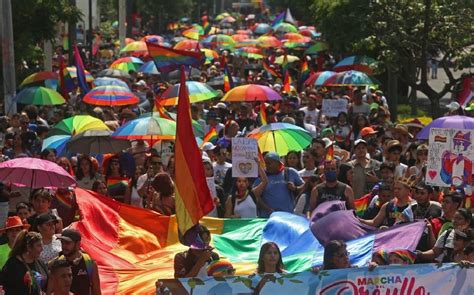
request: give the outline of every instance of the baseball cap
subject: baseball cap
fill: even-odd
[[[135,84],[135,85],[140,86],[147,87],[147,85],[145,81],[143,80],[141,80],[136,83]]]
[[[213,150],[216,146],[211,142],[206,142],[206,144],[205,142],[201,148],[202,151],[206,151]]]
[[[36,217],[34,222],[36,227],[37,226],[42,225],[49,222],[55,222],[58,220],[52,214],[48,213],[44,213],[42,214],[41,214]]]
[[[446,109],[447,107],[450,111],[454,111],[460,108],[460,104],[458,102],[452,101],[450,104],[446,105]]]
[[[366,146],[368,145],[366,141],[363,139],[359,139],[354,142],[354,147],[355,147],[360,144],[361,144],[361,143],[366,145]]]
[[[81,241],[81,233],[74,229],[66,229],[62,231],[62,234],[57,238],[59,239],[71,242],[77,242]]]
[[[269,152],[265,155],[264,159],[267,159],[276,161],[281,162],[280,156],[277,153],[273,152]]]
[[[374,103],[370,104],[369,108],[371,111],[375,109],[379,109],[380,105],[377,103]]]
[[[217,103],[217,105],[216,103],[215,108],[221,109],[225,109],[227,108],[226,104],[225,104],[221,102]]]
[[[377,130],[376,132],[372,127],[365,127],[361,129],[360,134],[363,139],[364,137],[372,135],[377,134]]]

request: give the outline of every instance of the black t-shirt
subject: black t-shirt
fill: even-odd
[[[33,263],[27,265],[16,257],[10,257],[7,261],[2,270],[2,282],[4,289],[6,295],[32,295],[41,294],[41,290],[46,290],[47,274],[47,266],[41,261],[37,260]],[[35,282],[31,284],[25,283],[30,278]],[[28,266],[30,270],[28,275]]]
[[[411,205],[411,207],[414,217],[415,220],[424,219],[430,219],[438,217],[440,217],[442,213],[442,208],[438,205],[436,203],[430,202],[430,204],[429,205],[424,207],[419,204],[415,204]]]

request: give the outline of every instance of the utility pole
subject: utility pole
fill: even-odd
[[[122,49],[125,45],[126,29],[125,25],[126,21],[126,0],[118,0],[119,2],[119,31],[120,49]]]
[[[89,57],[89,62],[92,62],[93,56],[92,51],[93,53],[93,44],[94,36],[93,32],[92,11],[92,0],[89,0],[88,3],[88,7],[89,15],[88,19],[89,25],[89,36],[88,38],[90,54]]]
[[[0,34],[2,46],[2,60],[3,64],[2,68],[3,72],[4,102],[5,115],[11,115],[17,112],[17,107],[14,99],[16,95],[15,64],[14,52],[13,35],[12,12],[11,0],[1,0],[0,3]]]

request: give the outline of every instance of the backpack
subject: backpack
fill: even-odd
[[[86,253],[82,253],[82,256],[84,260],[86,268],[87,276],[88,274],[90,284],[92,285],[93,273],[94,275],[93,261],[90,256]],[[62,255],[57,258],[58,259],[66,259],[64,255]]]

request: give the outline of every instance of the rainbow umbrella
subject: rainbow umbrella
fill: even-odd
[[[274,29],[275,32],[282,33],[297,33],[298,31],[298,30],[294,25],[287,23],[279,23]]]
[[[66,74],[70,76],[70,78],[74,78],[73,79],[77,78],[77,70],[75,66],[69,66],[71,67],[66,67]],[[94,80],[94,78],[86,69],[85,73],[86,77],[86,82],[93,82]]]
[[[108,106],[116,106],[131,105],[135,104],[139,102],[139,98],[128,89],[123,87],[117,86],[101,86],[93,89],[84,96],[83,101],[85,103],[93,105]]]
[[[147,56],[148,54],[148,49],[145,42],[143,41],[135,41],[128,44],[120,50],[120,53],[129,53],[140,56]]]
[[[148,74],[153,74],[157,75],[160,74],[156,67],[156,66],[153,60],[151,61],[149,61],[143,64],[138,71],[139,72],[145,73]]]
[[[288,40],[286,41],[301,42],[310,42],[311,40],[311,39],[302,35],[298,33],[286,33],[285,35],[284,33],[283,39]]]
[[[248,138],[256,138],[261,152],[275,152],[284,157],[289,151],[300,151],[311,145],[312,137],[310,133],[301,127],[292,124],[284,123],[271,123],[262,126],[254,130],[248,134]]]
[[[140,59],[136,57],[124,57],[116,60],[111,64],[109,68],[113,69],[117,69],[129,72],[130,70],[137,71],[144,62]]]
[[[260,43],[256,40],[258,39],[247,39],[237,42],[235,48],[250,47],[255,47],[259,46]]]
[[[201,34],[198,29],[194,28],[191,28],[184,31],[183,31],[182,35],[190,39],[197,40],[199,40],[203,33]]]
[[[344,71],[346,72],[335,73],[324,82],[322,86],[356,86],[377,85],[381,83],[374,78],[369,77],[366,73],[357,71]]]
[[[235,18],[231,16],[226,16],[228,17],[225,17],[218,23],[223,24],[228,23],[232,23],[236,22],[236,19]]]
[[[228,91],[225,95],[220,101],[235,102],[240,102],[269,101],[278,101],[283,99],[279,94],[269,87],[261,85],[253,84],[248,84],[240,86],[232,88],[229,92]]]
[[[272,29],[272,28],[269,24],[265,23],[259,23],[255,28],[254,32],[257,34],[265,34],[271,31]]]
[[[192,120],[192,125],[194,134],[196,137],[196,138],[200,137],[204,137],[205,134],[203,126],[197,121],[196,120]],[[166,113],[167,117],[162,117],[162,114],[154,111],[153,114],[153,116],[157,116],[161,118],[167,119],[171,119],[176,122],[177,118],[177,114],[176,113],[168,112],[166,110]],[[152,116],[149,114],[151,113],[146,113],[140,116],[141,117]]]
[[[245,34],[235,34],[231,36],[232,39],[238,43],[239,41],[243,41],[249,39],[250,39],[249,35]]]
[[[128,72],[116,69],[104,69],[97,74],[98,77],[112,77],[122,79],[127,79],[131,80],[132,78]]]
[[[34,73],[25,78],[22,82],[19,87],[21,88],[27,85],[42,82],[48,80],[58,80],[58,74],[54,72],[47,71],[44,71],[40,72]]]
[[[252,33],[252,31],[248,29],[240,29],[236,31],[236,34],[239,34],[248,35]]]
[[[327,79],[335,74],[337,72],[329,71],[322,71],[318,72],[312,73],[304,83],[305,86],[309,86],[311,85],[318,86],[322,86]]]
[[[264,57],[260,49],[253,47],[244,47],[237,49],[236,54],[244,57],[256,59],[260,59],[264,58]]]
[[[276,37],[272,36],[262,36],[257,39],[258,45],[258,46],[263,48],[276,47],[281,47],[282,45],[281,41],[279,41]]]
[[[148,35],[146,36],[142,37],[140,41],[144,41],[156,44],[161,44],[165,43],[165,39],[161,36],[157,35]]]
[[[25,88],[21,91],[15,96],[15,101],[22,104],[45,105],[60,105],[66,103],[65,99],[61,95],[61,94],[49,88],[38,86],[34,87],[29,87]]]
[[[317,42],[306,50],[305,53],[306,55],[317,54],[322,51],[327,50],[329,49],[328,44],[324,42],[319,41]]]
[[[193,103],[209,100],[218,96],[219,96],[219,92],[218,92],[211,87],[204,83],[193,81],[187,81],[186,84],[188,91],[190,102]],[[164,106],[168,106],[177,105],[178,101],[180,82],[171,87],[166,90],[161,96],[160,104]]]
[[[304,36],[309,37],[313,39],[317,38],[321,36],[321,34],[317,32],[313,29],[309,28],[302,28],[304,29],[299,28],[299,33]]]
[[[147,140],[153,143],[154,142],[160,140],[171,140],[175,139],[176,131],[176,122],[169,119],[162,118],[156,115],[158,113],[148,113],[126,123],[115,131],[112,135],[112,137],[116,138],[134,140]]]
[[[335,72],[340,72],[352,70],[360,71],[368,74],[372,74],[373,71],[371,67],[375,65],[376,61],[375,59],[365,56],[352,56],[345,58],[337,63],[334,67]]]
[[[69,141],[73,135],[84,132],[88,130],[109,130],[109,129],[104,122],[94,117],[87,115],[77,115],[63,120],[56,124],[48,133],[48,137],[44,139],[42,146],[42,150],[49,149],[55,149],[58,156],[59,155],[64,155],[66,151],[66,146]]]
[[[104,77],[100,77],[96,79],[95,79],[93,83],[94,87],[103,86],[119,86],[124,87],[129,89],[129,87],[126,82],[116,78]]]
[[[300,60],[300,58],[296,56],[291,55],[287,55],[287,62],[290,63],[296,62]],[[280,55],[282,56],[278,56],[275,60],[275,63],[280,65],[283,64],[285,56],[284,55]]]
[[[309,42],[301,42],[287,41],[283,43],[283,47],[293,49],[303,49],[307,48],[312,44]]]
[[[205,56],[206,60],[207,61],[209,62],[213,60],[219,59],[219,56],[217,52],[213,50],[204,48],[200,50],[203,52]]]
[[[213,48],[230,49],[234,48],[236,44],[235,42],[230,36],[222,34],[217,34],[219,35],[211,35],[204,39],[203,43],[205,46]]]
[[[198,44],[199,42],[195,40],[186,39],[186,40],[179,41],[173,48],[179,50],[188,50],[192,51],[196,50],[197,47],[198,49]]]
[[[220,21],[227,17],[232,16],[229,13],[225,12],[223,13],[222,13],[217,16],[216,15],[215,21]]]

